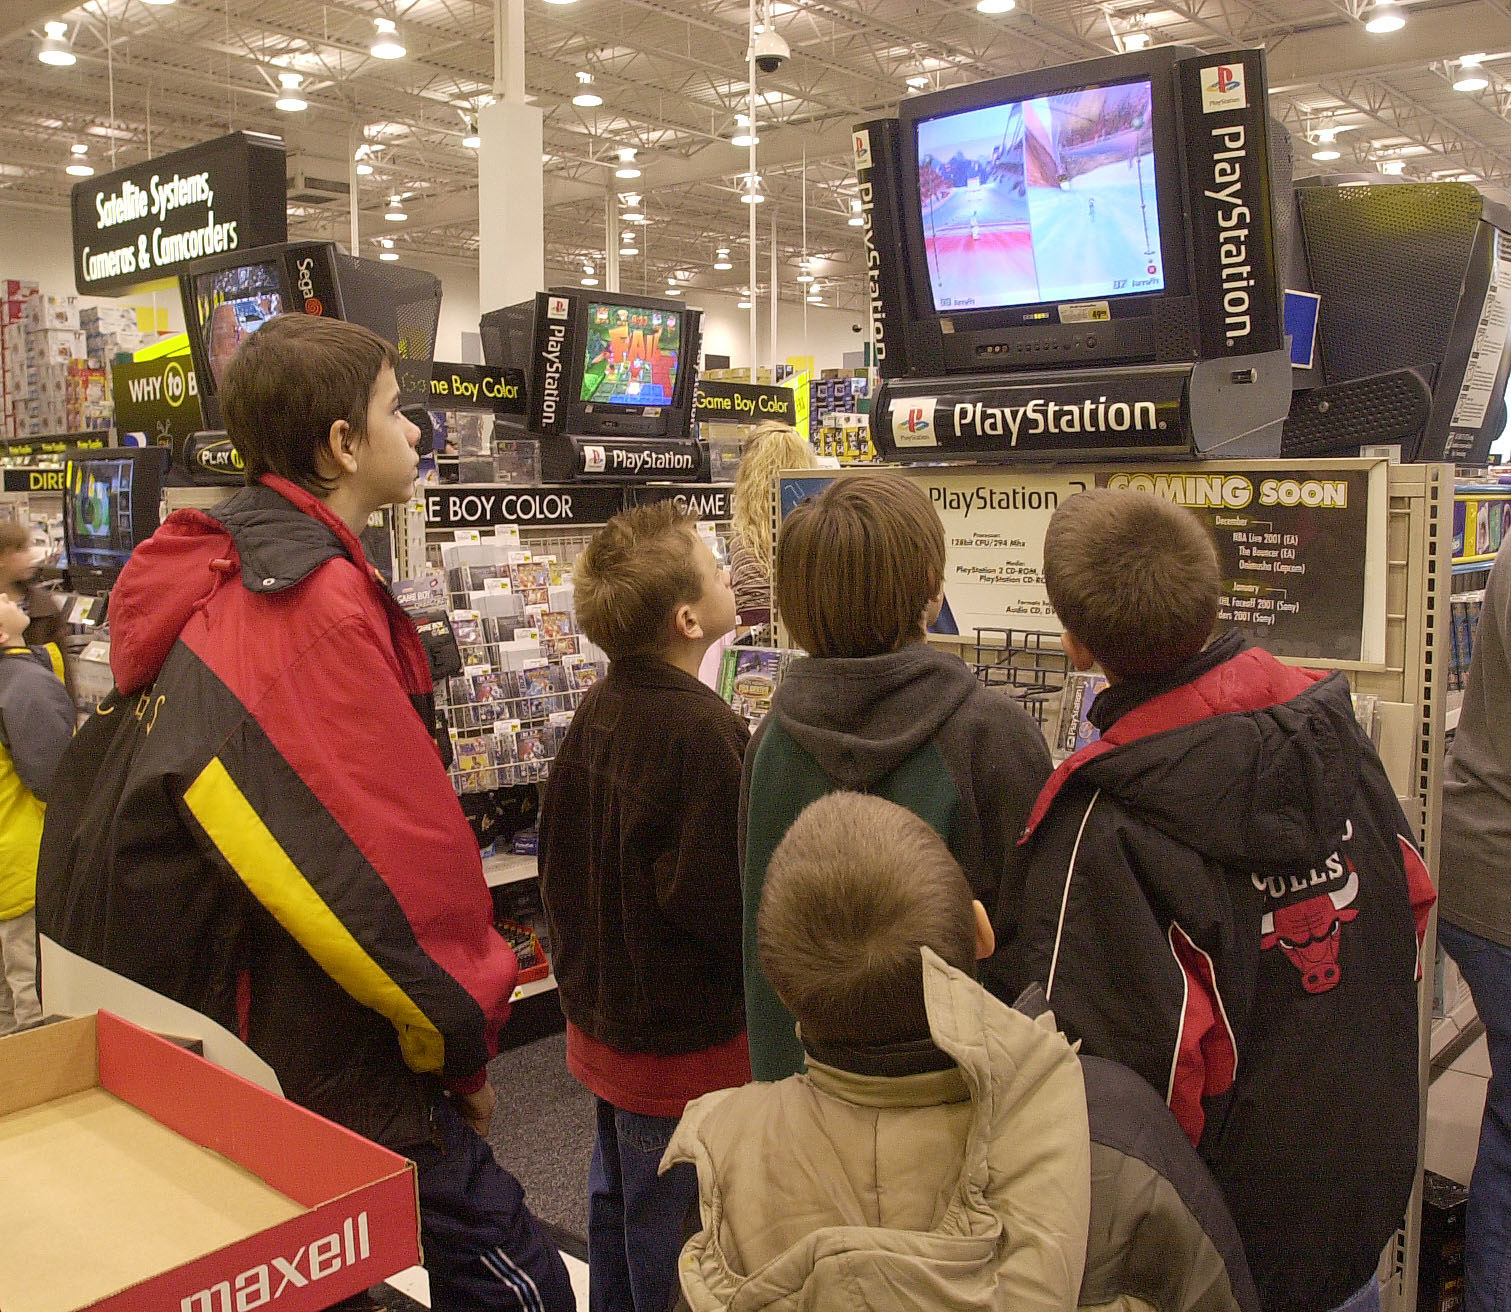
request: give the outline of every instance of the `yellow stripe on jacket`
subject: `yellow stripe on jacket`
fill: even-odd
[[[444,1038],[416,1004],[360,944],[320,896],[261,819],[217,757],[208,764],[184,795],[189,809],[241,881],[282,926],[304,947],[327,974],[357,1001],[387,1017],[395,1026],[406,1063],[415,1071],[439,1071],[444,1063]]]
[[[13,919],[31,910],[35,904],[36,874],[46,806],[25,786],[17,773],[10,752],[0,746],[0,920]]]

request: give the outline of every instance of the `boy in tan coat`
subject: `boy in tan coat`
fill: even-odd
[[[806,1074],[707,1095],[688,1105],[662,1165],[691,1161],[698,1170],[702,1226],[683,1250],[679,1272],[684,1299],[693,1312],[759,1308],[930,1309],[935,1312],[1012,1308],[1017,1312],[1112,1304],[1134,1290],[1160,1308],[1217,1312],[1255,1307],[1236,1240],[1211,1183],[1164,1107],[1130,1074],[1103,1062],[1086,1071],[1049,1019],[1005,1006],[982,989],[970,972],[993,948],[991,924],[945,844],[924,820],[883,799],[839,791],[811,804],[791,827],[770,862],[758,919],[761,966],[798,1022],[807,1060]],[[1088,1085],[1100,1090],[1088,1117]]]

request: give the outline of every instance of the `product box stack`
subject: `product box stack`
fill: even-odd
[[[816,430],[823,426],[825,417],[832,414],[858,414],[864,410],[862,403],[869,395],[869,380],[865,370],[843,370],[825,369],[821,377],[810,381],[810,421]]]
[[[836,458],[842,464],[873,462],[880,459],[870,438],[870,421],[868,415],[848,412],[832,412],[823,416],[815,437],[815,444],[819,455]]]
[[[20,415],[25,409],[27,368],[23,346],[22,318],[25,302],[39,293],[39,285],[34,281],[4,279],[0,284],[0,365],[0,438],[15,438]]]
[[[106,366],[117,356],[128,355],[155,343],[168,326],[168,313],[166,309],[128,305],[124,306],[84,306],[80,312],[80,325],[86,336],[86,352],[89,359]]]
[[[111,413],[107,374],[102,364],[89,360],[77,299],[36,293],[21,300],[20,321],[6,324],[3,331],[8,398],[13,419],[10,437],[30,437],[110,427]],[[7,291],[18,284],[6,283]]]

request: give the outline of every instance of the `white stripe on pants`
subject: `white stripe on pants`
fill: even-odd
[[[36,987],[37,963],[37,945],[35,911],[29,911],[17,917],[0,921],[0,1037],[38,1021],[42,1015]]]

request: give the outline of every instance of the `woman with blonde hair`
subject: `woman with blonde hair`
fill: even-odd
[[[750,435],[741,458],[732,495],[732,531],[729,539],[731,582],[738,610],[742,615],[752,610],[770,610],[776,489],[775,478],[780,471],[810,469],[819,465],[813,446],[791,426],[772,420],[761,423]]]

